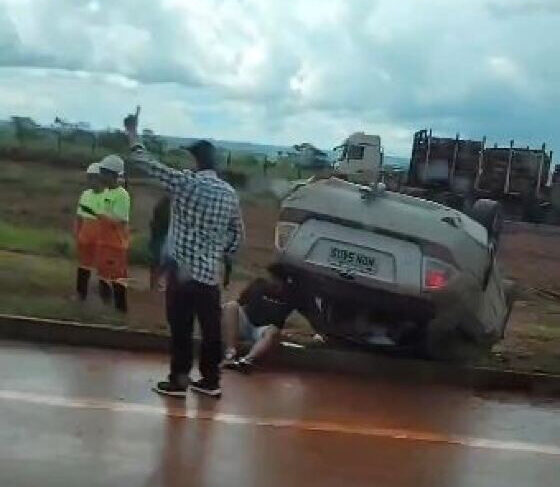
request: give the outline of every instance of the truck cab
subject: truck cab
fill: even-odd
[[[381,141],[379,135],[370,135],[363,132],[356,132],[351,135],[339,146],[334,148],[341,151],[337,162],[336,173],[341,176],[350,181],[361,184],[377,183],[382,164]]]

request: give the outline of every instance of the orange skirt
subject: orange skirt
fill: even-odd
[[[96,267],[97,249],[95,244],[82,244],[78,242],[77,248],[77,252],[78,260],[79,267],[90,270],[94,270]]]
[[[77,238],[76,247],[77,245],[77,254],[79,266],[86,269],[93,270],[96,266],[96,259],[98,239],[98,226],[96,220],[84,220],[80,228]]]
[[[98,276],[102,279],[111,282],[120,282],[124,284],[128,276],[127,269],[128,253],[126,249],[119,248],[102,245],[97,245],[97,256],[96,256]]]

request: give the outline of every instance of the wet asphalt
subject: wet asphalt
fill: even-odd
[[[209,486],[395,486],[557,487],[560,483],[560,400],[535,400],[524,396],[487,392],[483,394],[460,387],[407,383],[392,380],[390,372],[374,379],[321,371],[307,372],[292,368],[258,370],[249,377],[230,372],[223,375],[223,397],[218,401],[190,393],[186,400],[164,398],[150,391],[150,387],[167,373],[166,355],[30,344],[0,341],[0,486],[83,486]]]

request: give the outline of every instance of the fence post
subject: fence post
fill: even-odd
[[[263,163],[263,174],[266,178],[268,171],[269,165],[267,157],[265,156]]]
[[[510,140],[510,147],[509,151],[507,167],[506,174],[506,178],[504,188],[504,194],[509,194],[510,188],[510,179],[511,175],[512,167],[514,152],[514,140]]]
[[[449,178],[449,184],[451,188],[453,188],[455,177],[456,167],[459,148],[460,133],[458,132],[457,132],[455,140],[453,153],[452,160],[452,165]]]
[[[474,188],[477,192],[480,188],[480,182],[484,169],[484,155],[485,147],[487,139],[485,134],[482,140],[480,153],[479,154],[478,164],[476,178],[475,176]]]
[[[541,185],[542,176],[546,155],[546,145],[544,142],[542,145],[542,151],[540,155],[540,160],[537,177],[536,192],[536,197],[538,198],[540,197]]]
[[[432,136],[432,130],[430,127],[428,136],[427,147],[425,157],[425,162],[423,170],[423,182],[426,182],[428,175],[428,168],[431,154]]]

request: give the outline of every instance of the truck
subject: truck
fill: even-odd
[[[486,147],[486,136],[479,140],[461,139],[458,133],[455,138],[435,137],[431,129],[416,132],[414,136],[407,181],[401,189],[410,194],[415,194],[468,212],[474,201],[480,198],[490,198],[500,202],[506,216],[511,219],[533,222],[553,222],[560,209],[555,196],[559,189],[553,187],[558,184],[550,179],[553,152],[547,152],[545,143],[538,150],[527,147],[516,147],[513,139],[508,147]]]

